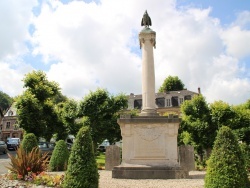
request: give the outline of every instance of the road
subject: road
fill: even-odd
[[[0,157],[0,175],[3,174],[4,174],[8,172],[8,169],[4,166],[9,166],[10,159],[9,158],[7,154],[2,154],[1,152]],[[9,154],[14,155],[17,153],[14,151],[8,151]]]

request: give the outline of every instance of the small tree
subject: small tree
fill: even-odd
[[[64,140],[59,140],[56,144],[56,145],[52,154],[49,165],[51,171],[61,171],[66,170],[67,166],[67,164],[69,156],[69,152],[67,146],[67,145]]]
[[[183,90],[185,85],[183,83],[178,77],[179,76],[168,76],[164,81],[161,87],[159,88],[159,92],[170,91],[174,91]]]
[[[92,139],[90,135],[90,131],[89,127],[82,127],[79,131],[77,135],[74,143],[72,148],[69,160],[69,164],[67,169],[63,186],[65,188],[98,188],[99,176],[95,159],[93,148]]]
[[[230,128],[223,125],[219,131],[215,141],[213,150],[209,160],[208,161],[207,173],[205,177],[205,187],[208,188],[231,188],[231,187],[235,188],[237,187],[242,188],[246,188],[249,186],[248,183],[247,172],[245,166],[245,161],[237,140],[235,136],[232,132]]]
[[[21,144],[21,148],[22,146],[23,148],[26,152],[26,153],[30,153],[31,152],[33,148],[38,147],[38,142],[36,137],[33,133],[29,133],[25,135],[23,140]]]

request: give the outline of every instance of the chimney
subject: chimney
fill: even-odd
[[[199,86],[198,89],[198,94],[201,94],[201,91]]]

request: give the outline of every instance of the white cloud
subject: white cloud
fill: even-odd
[[[19,37],[2,33],[0,37],[6,38],[10,37],[9,41],[17,41],[17,44],[24,47],[14,48],[13,42],[4,53],[17,55],[26,52],[24,43],[29,37],[27,28],[29,24],[33,23],[35,28],[31,41],[34,46],[32,53],[42,55],[44,62],[51,66],[47,73],[48,77],[60,84],[63,94],[79,99],[91,90],[95,90],[98,87],[105,88],[112,93],[124,92],[128,94],[132,92],[136,94],[141,93],[141,58],[139,52],[138,32],[142,29],[140,24],[143,13],[147,9],[152,21],[152,29],[156,31],[156,49],[154,50],[156,79],[156,88],[157,90],[168,75],[178,75],[189,90],[197,91],[199,86],[209,102],[220,99],[233,104],[244,103],[249,96],[250,79],[240,75],[246,75],[248,67],[241,67],[241,58],[245,58],[250,56],[248,45],[250,29],[246,27],[249,22],[249,12],[238,13],[238,18],[227,28],[221,25],[219,19],[209,16],[212,8],[202,9],[186,7],[182,9],[176,9],[174,0],[159,0],[155,1],[145,0],[103,0],[98,3],[85,3],[81,1],[72,1],[64,5],[59,1],[43,1],[40,14],[32,20],[32,8],[36,3],[26,7],[26,12],[23,26],[19,29],[23,34]],[[12,28],[19,27],[18,18],[13,18]],[[16,71],[9,66],[7,70],[11,73]],[[26,72],[30,67],[24,65]],[[0,82],[0,88],[6,87]],[[9,17],[16,16],[13,12]],[[17,7],[23,7],[19,3]]]
[[[29,25],[33,17],[32,8],[37,5],[36,0],[22,0],[18,1],[12,0],[0,0],[0,18],[2,18],[0,24],[0,73],[1,77],[0,86],[0,90],[12,96],[16,96],[22,92],[23,88],[22,80],[25,73],[26,73],[33,68],[27,64],[19,57],[29,52],[25,42],[29,40]]]

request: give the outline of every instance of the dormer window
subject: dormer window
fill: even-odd
[[[8,114],[8,116],[13,116],[13,111],[9,111]]]

